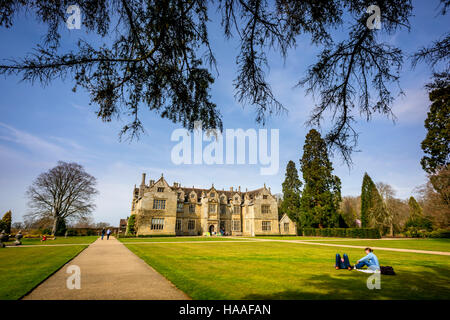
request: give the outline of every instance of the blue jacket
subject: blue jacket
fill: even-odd
[[[371,252],[359,260],[361,262],[365,262],[370,269],[379,269],[380,267],[379,262],[376,256],[376,255]]]

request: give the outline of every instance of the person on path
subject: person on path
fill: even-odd
[[[104,228],[102,228],[101,233],[101,240],[103,240],[105,233],[106,232]]]
[[[108,241],[111,233],[111,231],[109,228],[106,233],[107,235],[107,239]]]

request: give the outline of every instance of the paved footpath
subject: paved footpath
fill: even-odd
[[[190,299],[187,295],[178,289],[170,282],[133,253],[112,236],[109,240],[102,240],[98,239],[76,257],[51,276],[22,299],[30,299],[81,300],[85,299],[104,300],[169,300]],[[81,289],[68,289],[66,283],[71,274],[67,272],[67,268],[72,265],[80,266],[81,275]]]

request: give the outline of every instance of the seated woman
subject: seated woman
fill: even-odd
[[[378,259],[371,248],[366,248],[365,250],[366,256],[357,261],[357,264],[355,265],[355,269],[361,269],[365,266],[367,266],[369,270],[374,271],[379,271],[380,269],[380,265]]]
[[[336,256],[336,261],[335,266],[336,270],[341,269],[345,269],[352,270],[353,267],[350,264],[348,256],[344,253],[343,257],[342,259],[339,253],[337,253]]]

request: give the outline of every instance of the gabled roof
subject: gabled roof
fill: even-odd
[[[184,187],[179,184],[173,186],[169,185],[167,181],[165,180],[163,175],[151,185],[146,185],[146,188],[150,188],[155,184],[162,180],[167,187],[174,191],[181,189],[184,193],[187,198],[192,191],[196,193],[198,202],[201,199],[202,193],[208,194],[211,190],[215,190],[218,194],[220,196],[224,194],[227,198],[227,200],[232,199],[235,194],[238,194],[243,200],[245,195],[248,195],[252,199],[259,193],[265,189],[265,187],[243,192],[238,190],[219,190],[214,187],[214,184],[211,188],[207,189],[191,187]],[[134,188],[135,193],[139,191],[139,188]]]
[[[284,214],[283,215],[280,220],[281,223],[283,220],[288,220],[289,222],[293,222],[286,213]]]

